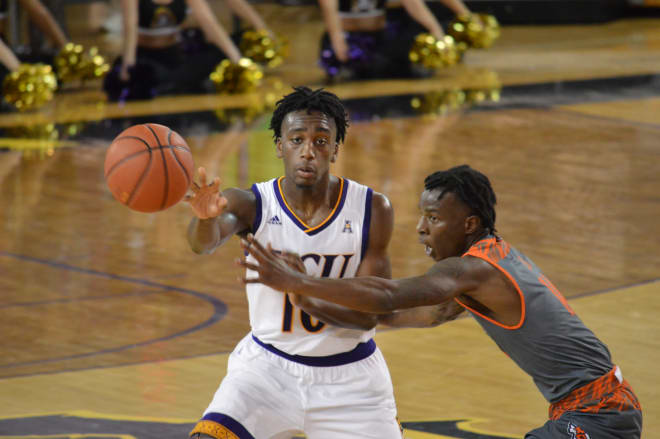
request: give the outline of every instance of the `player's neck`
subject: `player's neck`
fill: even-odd
[[[287,203],[296,213],[302,219],[311,222],[319,211],[326,211],[334,209],[339,194],[338,183],[337,179],[329,176],[319,181],[315,186],[298,186],[291,180],[285,178],[282,183],[282,191]]]
[[[485,239],[489,234],[488,230],[483,229],[479,231],[469,236],[468,235],[466,246],[463,252],[464,253],[468,251],[472,246],[483,239]]]

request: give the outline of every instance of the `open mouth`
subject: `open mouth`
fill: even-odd
[[[427,256],[431,256],[433,251],[433,250],[430,246],[426,245],[425,246],[425,252]]]

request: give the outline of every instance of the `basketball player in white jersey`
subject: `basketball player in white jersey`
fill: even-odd
[[[303,298],[293,304],[285,293],[260,284],[247,285],[251,331],[235,348],[229,359],[227,373],[213,399],[190,435],[219,438],[284,439],[303,433],[310,439],[401,438],[390,376],[382,355],[373,340],[376,316],[315,299]],[[271,244],[274,252],[293,252],[301,254],[307,274],[321,277],[392,276],[387,250],[393,227],[393,211],[387,198],[356,182],[330,174],[330,164],[335,161],[348,125],[348,117],[340,99],[325,91],[299,87],[278,102],[271,121],[278,155],[284,162],[284,177],[252,185],[251,190],[227,189],[220,192],[218,178],[208,185],[204,169],[200,167],[200,185],[194,184],[193,194],[187,197],[195,214],[188,231],[189,242],[194,252],[208,254],[233,235],[252,233],[259,242]]]

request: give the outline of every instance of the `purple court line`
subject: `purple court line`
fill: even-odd
[[[123,346],[80,354],[12,364],[0,365],[0,369],[5,369],[15,367],[48,363],[89,357],[121,351],[169,340],[198,331],[220,321],[227,314],[227,307],[225,303],[214,297],[204,293],[177,287],[166,285],[143,279],[125,276],[94,270],[82,268],[59,262],[23,255],[0,251],[0,256],[49,266],[54,268],[126,282],[157,288],[168,291],[190,295],[210,303],[214,309],[213,315],[205,321],[187,329],[163,337]]]

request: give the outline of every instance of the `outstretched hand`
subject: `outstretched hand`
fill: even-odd
[[[248,234],[246,238],[241,239],[241,247],[255,259],[257,263],[248,262],[245,256],[237,260],[238,264],[246,268],[257,272],[258,276],[253,278],[248,278],[244,276],[241,280],[244,284],[255,283],[261,283],[280,291],[292,291],[301,274],[306,272],[304,264],[300,258],[295,253],[285,253],[277,254],[268,243],[268,248],[264,248],[254,237],[252,234]]]
[[[207,182],[206,170],[203,166],[198,169],[200,184],[194,181],[191,187],[193,194],[186,195],[185,201],[189,202],[194,213],[199,219],[207,219],[219,216],[224,210],[227,205],[227,200],[219,190],[221,181],[219,177],[215,177],[209,185]]]
[[[278,255],[291,268],[304,274],[306,274],[306,268],[303,261],[298,254],[289,252],[283,252]],[[289,299],[293,306],[302,307],[304,302],[303,297],[297,294],[293,293],[288,293]]]

